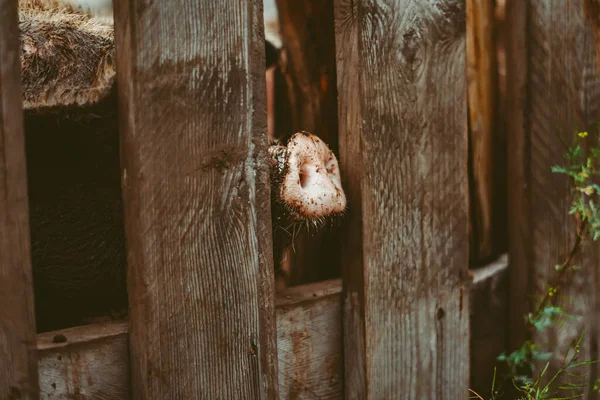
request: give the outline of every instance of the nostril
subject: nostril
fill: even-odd
[[[299,174],[299,178],[301,187],[304,189],[309,185],[310,176],[311,172],[309,166],[305,165],[301,167]]]

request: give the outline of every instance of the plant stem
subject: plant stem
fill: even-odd
[[[551,282],[551,287],[561,288],[561,284],[564,277],[569,270],[568,268],[571,264],[573,260],[580,250],[584,239],[587,226],[587,222],[581,219],[579,215],[577,215],[577,231],[575,237],[575,241],[567,257],[561,265],[560,269],[555,277]],[[545,294],[533,315],[534,318],[540,315],[552,297],[547,290]]]

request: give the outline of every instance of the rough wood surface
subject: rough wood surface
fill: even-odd
[[[333,22],[333,4],[331,0],[277,0],[282,46],[279,62],[280,79],[277,84],[275,133],[277,137],[286,138],[298,131],[306,130],[315,134],[328,144],[337,156],[338,143],[337,100],[334,29]],[[338,277],[340,273],[339,264],[339,237],[336,230],[326,230],[314,233],[302,230],[295,240],[294,251],[287,251],[284,268],[289,271],[288,285],[298,285]]]
[[[597,69],[595,49],[594,23],[587,19],[584,12],[584,1],[534,0],[529,3],[529,13],[527,38],[529,53],[528,60],[529,76],[528,87],[530,143],[528,151],[530,180],[528,184],[531,204],[531,231],[526,243],[531,245],[531,257],[532,279],[534,294],[539,295],[547,290],[546,283],[555,273],[553,266],[566,258],[575,241],[575,220],[568,212],[572,199],[570,195],[571,183],[567,177],[551,172],[551,166],[564,163],[563,155],[567,149],[564,143],[572,139],[578,130],[595,131],[596,124],[600,123],[600,76]],[[562,363],[565,352],[574,337],[578,336],[583,328],[586,333],[585,344],[580,353],[582,360],[597,357],[596,289],[598,284],[591,278],[598,275],[597,244],[586,248],[576,261],[582,265],[584,273],[575,274],[575,279],[562,294],[565,298],[563,305],[570,313],[578,316],[568,324],[536,334],[536,340],[543,349],[550,349],[554,352],[553,367]],[[590,372],[586,366],[580,372]],[[591,21],[598,20],[597,15],[592,17]],[[593,382],[595,373],[589,378]],[[548,373],[553,376],[552,367]]]
[[[505,164],[505,145],[500,139],[496,123],[497,97],[497,68],[495,47],[494,0],[466,0],[467,10],[467,79],[468,85],[470,181],[470,264],[480,264],[496,257],[503,249],[503,229],[506,219],[502,214],[505,209],[504,184],[502,172]]]
[[[282,398],[291,399],[342,399],[342,381],[343,377],[342,364],[342,322],[340,297],[341,289],[341,280],[332,280],[304,286],[297,286],[287,290],[282,298],[278,298],[277,305],[279,375],[279,385]]]
[[[128,281],[133,399],[192,398],[229,399],[242,397],[257,399],[277,398],[276,335],[266,139],[264,27],[261,1],[186,1],[175,6],[169,1],[146,2],[135,0],[116,3],[115,30],[122,143],[122,173],[128,253]]]
[[[130,398],[129,379],[128,334],[127,321],[77,327],[38,335],[37,341],[41,399],[92,399],[115,400],[126,399]]]
[[[39,394],[38,374],[35,350],[35,321],[30,249],[29,218],[25,150],[21,96],[19,49],[19,34],[16,1],[0,0],[0,399],[37,399]]]
[[[418,2],[406,1],[363,1],[336,0],[335,5],[341,164],[351,208],[342,260],[344,275],[345,394],[348,399],[391,398],[413,399],[420,398],[454,399],[467,397],[469,370],[468,248],[467,129],[465,62],[465,2],[460,0]]]

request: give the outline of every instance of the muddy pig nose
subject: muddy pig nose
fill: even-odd
[[[326,144],[316,136],[309,133],[301,132],[291,137],[287,144],[288,158],[288,170],[281,187],[281,199],[289,206],[296,210],[296,219],[313,219],[343,212],[346,207],[346,198],[342,188],[339,167],[336,157]]]

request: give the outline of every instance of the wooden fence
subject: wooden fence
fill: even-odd
[[[566,201],[569,188],[549,171],[564,151],[552,128],[571,133],[573,119],[585,128],[599,121],[598,37],[600,16],[593,0],[507,0],[503,30],[495,29],[493,0],[332,0],[330,14],[303,9],[304,18],[330,21],[333,28],[321,48],[332,45],[331,60],[307,44],[294,48],[291,43],[311,34],[300,29],[283,34],[284,50],[320,54],[313,62],[328,66],[324,78],[286,79],[289,85],[322,85],[320,110],[311,117],[297,105],[291,126],[319,120],[313,129],[324,129],[338,152],[349,208],[338,237],[341,276],[275,292],[266,154],[266,129],[262,1],[183,1],[176,6],[165,0],[115,2],[115,31],[122,162],[122,182],[127,236],[129,321],[88,325],[35,335],[24,138],[19,79],[19,49],[16,1],[0,0],[0,399],[125,399],[258,399],[297,398],[308,399],[467,399],[469,388],[487,391],[496,354],[519,345],[527,336],[523,323],[533,288],[547,276],[548,266],[568,248]],[[591,276],[570,289],[591,333],[586,340],[585,355],[598,358],[597,299],[597,248],[591,247],[585,259]],[[496,45],[502,42],[507,59],[505,77],[497,71]],[[558,347],[565,338],[552,330],[540,339]],[[292,2],[278,0],[279,8],[290,13]],[[286,92],[289,102],[300,101],[300,92]]]
[[[562,1],[531,0],[526,2],[506,1],[506,65],[507,69],[506,118],[509,155],[509,186],[515,190],[509,191],[509,251],[510,257],[509,346],[514,348],[528,336],[520,316],[529,311],[533,305],[531,294],[542,294],[548,289],[544,285],[552,271],[552,266],[566,255],[574,242],[574,222],[568,214],[570,189],[567,180],[551,172],[551,165],[563,163],[563,155],[567,150],[563,141],[572,138],[577,130],[595,131],[600,119],[600,68],[598,27],[600,22],[599,3],[590,0]],[[580,359],[599,359],[598,312],[600,311],[597,294],[599,281],[598,245],[585,246],[578,259],[583,268],[582,273],[566,289],[567,309],[578,317],[566,328],[556,327],[536,334],[536,341],[545,347],[558,350],[555,355],[560,355],[582,328],[586,328]],[[598,399],[598,392],[592,390],[593,382],[600,376],[596,365],[587,370],[590,384],[586,391],[586,399]],[[554,358],[551,371],[560,360]]]

